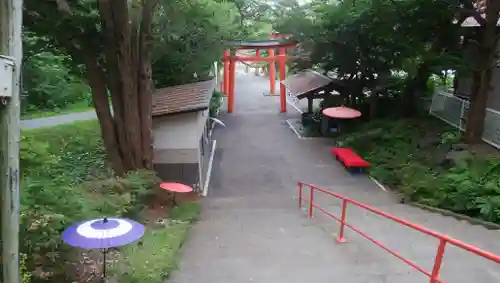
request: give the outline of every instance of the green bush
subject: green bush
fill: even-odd
[[[221,102],[220,99],[222,97],[222,93],[217,91],[214,91],[212,96],[210,100],[209,109],[209,113],[210,117],[216,117],[217,115],[217,109],[218,111],[222,104]]]
[[[434,119],[423,118],[418,121],[412,120],[400,120],[396,122],[386,120],[376,121],[366,124],[354,133],[344,137],[342,146],[350,147],[373,164],[368,172],[377,179],[402,193],[406,201],[417,202],[494,222],[500,223],[500,158],[483,158],[472,155],[449,169],[439,166],[439,162],[435,161],[436,156],[443,156],[450,149],[452,144],[460,143],[460,136],[457,131]],[[429,138],[437,142],[422,146],[419,142]]]
[[[65,56],[54,54],[50,52],[43,52],[30,56],[23,65],[23,93],[22,110],[23,114],[42,111],[57,111],[63,109],[80,102],[89,101],[90,95],[90,88],[83,80],[74,74],[71,74],[71,59]]]
[[[133,172],[123,177],[113,177],[112,172],[107,168],[98,123],[94,121],[87,121],[45,129],[28,130],[23,132],[21,146],[21,170],[22,178],[21,187],[22,191],[21,200],[21,252],[27,255],[26,266],[29,271],[41,266],[44,271],[56,277],[64,275],[66,260],[71,260],[68,252],[70,248],[61,242],[61,232],[75,221],[105,216],[118,216],[135,211],[142,199],[148,196],[150,189],[157,181],[154,173],[146,171]]]
[[[19,267],[21,283],[29,283],[32,277],[31,273],[30,273],[26,267],[26,261],[27,257],[26,254],[22,254],[22,252],[19,256]]]

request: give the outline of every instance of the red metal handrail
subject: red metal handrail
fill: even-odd
[[[308,213],[310,219],[313,215],[313,208],[316,208],[340,223],[340,229],[337,241],[341,243],[345,242],[344,233],[345,227],[349,228],[388,252],[394,256],[430,278],[430,283],[443,283],[439,278],[439,274],[446,245],[448,243],[460,248],[497,263],[500,263],[500,256],[496,255],[460,241],[451,237],[431,230],[422,226],[397,217],[365,204],[356,201],[339,194],[315,186],[304,182],[299,182],[299,208],[302,208],[302,201],[307,201],[309,206]],[[394,251],[388,248],[378,241],[346,222],[347,211],[347,207],[349,203],[353,205],[364,209],[418,231],[436,238],[440,241],[436,254],[432,272],[427,271]],[[314,191],[316,190],[342,200],[342,210],[340,218],[325,210],[314,202]],[[310,187],[309,199],[304,198],[303,193],[303,186]]]

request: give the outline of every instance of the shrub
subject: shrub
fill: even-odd
[[[27,113],[41,111],[55,111],[66,108],[78,102],[83,102],[89,99],[90,95],[90,91],[89,87],[81,78],[74,74],[71,74],[71,59],[66,56],[56,54],[49,52],[43,52],[28,57],[27,61],[23,65],[23,79],[24,85],[22,109],[22,113]]]
[[[56,277],[64,274],[64,263],[69,257],[69,247],[61,242],[61,232],[75,221],[105,216],[118,216],[128,213],[133,213],[140,201],[148,195],[149,189],[156,183],[156,177],[152,172],[144,171],[133,172],[121,178],[112,176],[112,172],[106,166],[105,157],[97,121],[86,121],[52,128],[23,131],[21,150],[22,193],[21,200],[21,252],[28,255],[26,265],[29,271],[41,266],[45,274],[51,274]]]
[[[222,97],[222,93],[217,91],[214,91],[212,96],[210,100],[209,107],[209,113],[210,117],[217,117],[218,115],[218,111],[222,104],[221,103],[220,98]]]
[[[445,209],[490,221],[500,223],[500,158],[496,157],[483,158],[479,156],[473,156],[455,164],[450,170],[439,166],[439,162],[432,162],[433,156],[441,156],[449,150],[452,144],[460,143],[460,136],[457,131],[450,128],[434,119],[430,120],[423,119],[418,121],[412,120],[401,120],[396,122],[384,121],[376,121],[365,125],[355,133],[346,136],[342,142],[343,146],[351,147],[374,165],[368,172],[380,181],[396,189],[404,195],[405,200],[417,202]],[[419,142],[429,137],[437,142],[422,146]]]

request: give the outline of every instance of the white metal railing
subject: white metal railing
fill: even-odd
[[[465,100],[443,91],[438,91],[434,93],[429,111],[430,114],[459,129],[465,131],[467,117],[470,103]],[[487,107],[486,112],[484,129],[482,137],[483,141],[495,147],[500,149],[500,112]]]

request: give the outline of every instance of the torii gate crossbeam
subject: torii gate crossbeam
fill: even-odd
[[[280,81],[283,82],[286,78],[286,62],[288,58],[286,54],[286,48],[295,47],[297,43],[295,42],[287,42],[285,43],[279,39],[292,37],[290,35],[274,34],[269,37],[272,39],[263,41],[233,42],[234,50],[225,49],[224,56],[221,60],[224,64],[224,70],[222,86],[222,90],[228,97],[228,113],[233,113],[234,109],[235,73],[235,66],[237,62],[269,62],[270,64],[269,72],[270,86],[270,93],[275,94],[275,62],[279,62]],[[287,112],[286,97],[286,88],[281,82],[280,85],[280,112]],[[246,57],[240,56],[236,56],[235,51],[238,50],[255,50],[256,55]],[[269,56],[265,57],[260,54],[263,49],[268,50]],[[278,49],[278,55],[275,55],[275,49]]]

